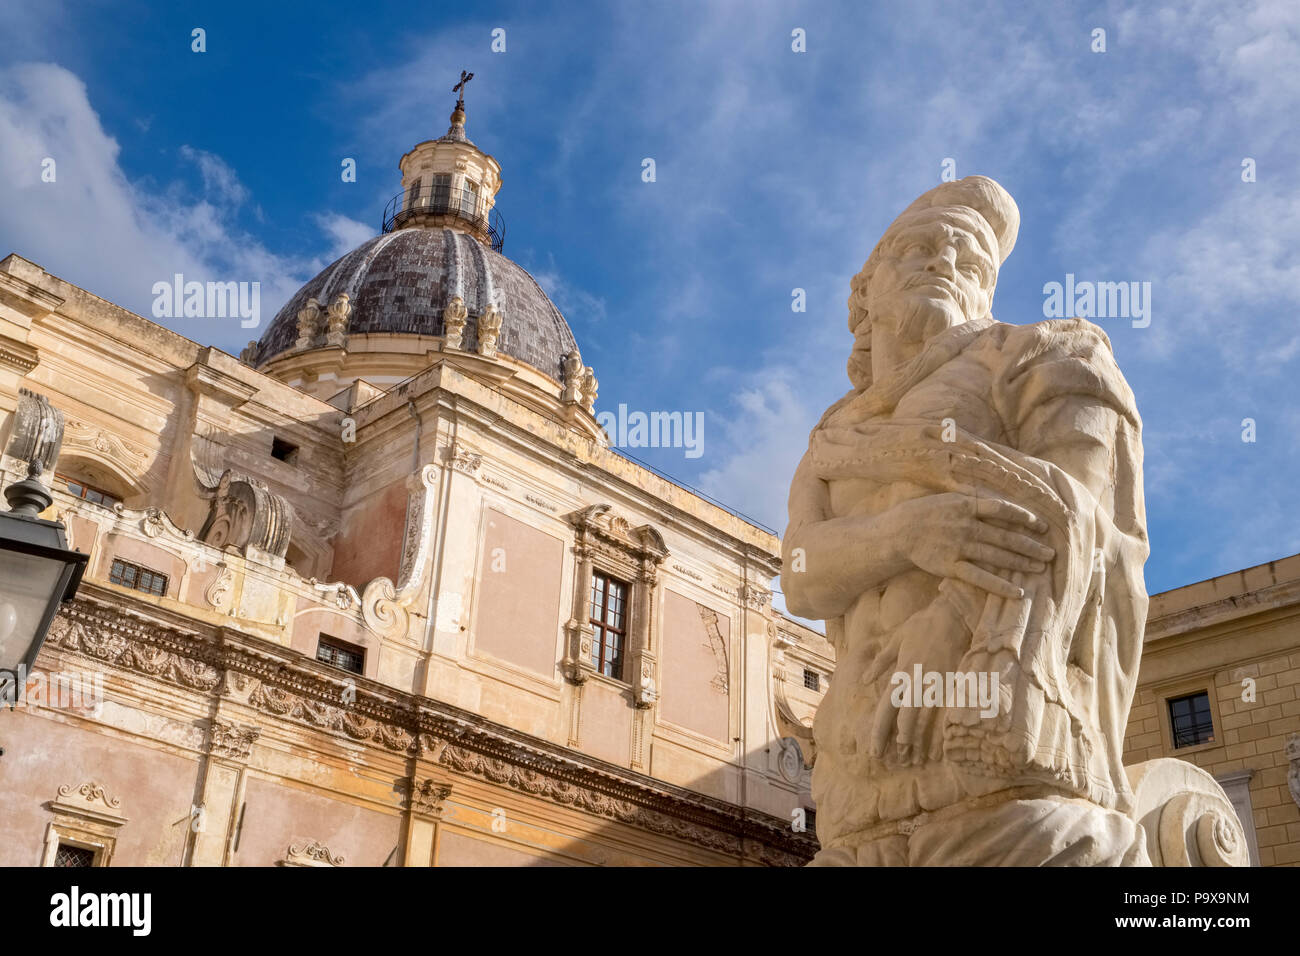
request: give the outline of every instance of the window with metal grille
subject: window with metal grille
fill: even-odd
[[[820,677],[819,673],[804,667],[803,672],[803,683],[806,688],[816,691],[820,690]]]
[[[75,479],[56,473],[55,478],[57,482],[62,483],[70,494],[110,509],[116,504],[120,503],[121,499],[101,489],[95,488]]]
[[[115,584],[163,597],[166,592],[168,579],[165,575],[119,559],[114,559],[111,566],[109,580]]]
[[[70,844],[60,843],[57,848],[53,866],[58,867],[94,867],[95,851],[89,848],[75,846]]]
[[[1202,691],[1189,695],[1169,699],[1168,704],[1172,730],[1174,748],[1214,742],[1213,723],[1208,692]]]
[[[626,625],[628,585],[601,573],[593,573],[592,583],[590,621],[594,629],[594,636],[591,661],[599,673],[622,681],[624,643],[627,631]]]
[[[365,649],[325,635],[320,635],[316,659],[331,666],[362,675],[364,668]]]

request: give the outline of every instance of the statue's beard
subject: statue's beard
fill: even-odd
[[[967,319],[955,302],[940,303],[932,299],[910,297],[904,300],[901,317],[894,323],[894,334],[899,344],[910,345],[920,344],[937,334],[962,323]]]

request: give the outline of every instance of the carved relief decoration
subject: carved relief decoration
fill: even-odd
[[[278,863],[282,866],[331,867],[343,866],[346,859],[341,855],[334,854],[325,846],[314,840],[303,844],[296,844],[290,845],[285,858]]]
[[[131,670],[184,687],[205,692],[214,690],[220,681],[220,673],[211,663],[198,657],[191,636],[177,630],[143,624],[79,601],[64,604],[47,631],[46,645],[52,648],[78,653],[97,661]]]
[[[202,627],[202,634],[129,617],[120,610],[80,596],[64,606],[52,624],[47,642],[50,650],[77,654],[174,685],[216,695],[309,730],[337,734],[394,754],[424,759],[449,769],[607,818],[729,854],[741,854],[772,865],[800,865],[811,858],[817,846],[808,835],[792,833],[785,821],[682,788],[621,776],[562,746],[524,735],[430,700],[384,687],[378,694],[367,689],[365,680],[326,677],[267,641],[224,629]],[[212,746],[236,755],[250,750],[261,728],[233,724],[212,734]],[[431,784],[427,797],[436,803],[438,784]]]
[[[308,582],[315,591],[320,592],[324,598],[341,610],[347,610],[361,607],[361,597],[353,586],[343,582],[323,583],[312,577]]]
[[[232,609],[234,576],[233,570],[228,567],[222,567],[215,579],[210,583],[204,593],[205,600],[214,608],[219,611],[228,612]]]
[[[227,451],[219,433],[215,427],[205,422],[200,421],[196,423],[190,445],[190,457],[192,469],[202,497],[209,498],[214,495],[223,475],[226,471],[226,459]]]
[[[494,357],[497,352],[498,343],[503,323],[503,316],[496,306],[490,304],[479,317],[477,321],[477,331],[478,353],[486,357]]]
[[[304,308],[299,311],[297,315],[298,338],[296,344],[296,348],[302,350],[311,348],[314,344],[318,334],[321,315],[321,303],[314,297],[309,299]]]
[[[567,404],[580,404],[582,400],[582,388],[585,377],[585,371],[579,351],[575,349],[565,355],[563,361],[563,387],[562,400]]]
[[[164,537],[187,543],[193,543],[196,537],[192,531],[182,529],[173,522],[165,512],[157,508],[148,508],[141,512],[125,509],[120,503],[113,508],[117,514],[131,520],[139,514],[139,528],[145,536],[152,539]]]
[[[750,584],[742,587],[744,602],[747,607],[764,613],[771,604],[772,591]]]
[[[696,604],[704,627],[706,636],[705,646],[709,648],[715,657],[716,669],[710,684],[716,692],[726,695],[729,689],[729,673],[726,641],[722,634],[717,612],[702,605]]]
[[[467,322],[468,313],[463,299],[459,296],[454,296],[445,307],[442,315],[445,345],[449,348],[456,349],[462,349],[463,337]]]
[[[76,420],[67,420],[64,441],[69,448],[81,449],[97,453],[95,457],[102,457],[122,471],[134,477],[143,470],[147,454],[144,449],[94,425]]]
[[[41,461],[44,466],[43,472],[52,470],[57,460],[64,436],[64,420],[62,412],[52,406],[46,396],[21,388],[14,415],[12,430],[5,451],[7,455],[22,462]]]
[[[58,795],[61,803],[78,805],[83,804],[87,807],[103,808],[109,810],[116,810],[120,808],[120,802],[118,798],[109,797],[104,787],[95,782],[91,781],[74,788],[68,784],[58,787]]]
[[[210,751],[213,755],[228,759],[244,761],[250,757],[252,746],[260,736],[261,730],[258,726],[239,724],[214,717],[210,722]]]
[[[342,291],[328,305],[327,316],[326,345],[330,347],[343,347],[346,342],[348,323],[352,310],[348,293]]]
[[[287,553],[294,516],[292,505],[285,498],[269,491],[264,483],[254,478],[227,470],[221,477],[208,517],[199,535],[201,540],[220,549],[234,546],[247,556],[249,547],[282,558]]]
[[[483,460],[483,455],[474,452],[458,442],[444,449],[443,454],[448,465],[455,471],[476,479]]]
[[[768,625],[769,651],[769,672],[771,679],[770,713],[779,737],[792,739],[798,743],[805,763],[810,767],[815,763],[816,748],[811,725],[800,719],[795,712],[788,698],[787,690],[786,651],[798,645],[789,635],[781,634],[773,623]]]
[[[793,738],[785,737],[779,739],[780,753],[778,760],[778,768],[781,775],[786,781],[792,784],[798,784],[804,771],[804,763],[799,745]]]
[[[443,803],[450,796],[452,789],[449,784],[429,778],[412,779],[408,795],[408,806],[414,814],[440,819],[444,810]]]
[[[407,609],[419,594],[432,547],[434,514],[436,506],[435,490],[438,475],[436,466],[426,465],[411,479],[406,512],[406,523],[397,584],[384,577],[374,579],[363,590],[361,604],[363,617],[367,626],[382,637],[391,638],[405,636],[409,627],[409,615]]]

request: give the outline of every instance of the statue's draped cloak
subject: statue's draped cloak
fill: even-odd
[[[987,319],[960,325],[932,338],[920,354],[890,375],[832,405],[811,434],[809,455],[815,475],[826,482],[859,477],[884,484],[907,482],[933,493],[954,492],[1004,498],[1032,510],[1050,526],[1040,539],[1056,550],[1047,572],[1004,572],[1027,591],[1024,599],[1004,599],[952,578],[939,582],[935,602],[900,625],[933,628],[937,619],[961,622],[947,638],[968,642],[958,671],[999,673],[1001,698],[996,716],[983,717],[978,707],[948,708],[942,716],[942,761],[967,774],[1006,779],[1008,787],[1037,782],[1124,813],[1133,801],[1121,759],[1124,728],[1136,681],[1147,606],[1142,568],[1149,551],[1145,526],[1139,417],[1133,396],[1114,360],[1108,339],[1097,326],[1082,320],[1058,320],[1017,327]],[[974,436],[949,422],[892,417],[902,396],[965,350],[975,346],[997,350],[989,402],[1001,420],[1005,444]],[[1052,460],[1054,452],[1082,442],[1113,448],[1104,485],[1096,494]],[[845,617],[826,621],[841,660],[859,635],[845,633]],[[869,668],[877,677],[896,663],[888,653]],[[831,782],[836,768],[819,766]],[[1114,434],[1096,434],[1102,422]],[[828,764],[836,759],[818,745]]]

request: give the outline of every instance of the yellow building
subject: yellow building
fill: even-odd
[[[1300,865],[1300,554],[1152,595],[1137,690],[1125,739],[1125,764],[1160,757],[1185,758],[1213,774],[1226,791],[1243,823],[1254,864],[1261,865]]]
[[[192,342],[10,254],[0,265],[0,486],[25,476],[27,460],[41,459],[72,546],[91,555],[81,592],[55,620],[21,706],[0,716],[0,865],[152,865],[801,864],[813,855],[807,768],[781,728],[810,717],[832,665],[826,641],[771,608],[780,544],[774,534],[618,454],[595,417],[597,383],[563,317],[529,274],[502,254],[498,163],[468,140],[461,103],[446,134],[403,156],[401,190],[383,217],[383,231],[309,281],[239,358]]]

